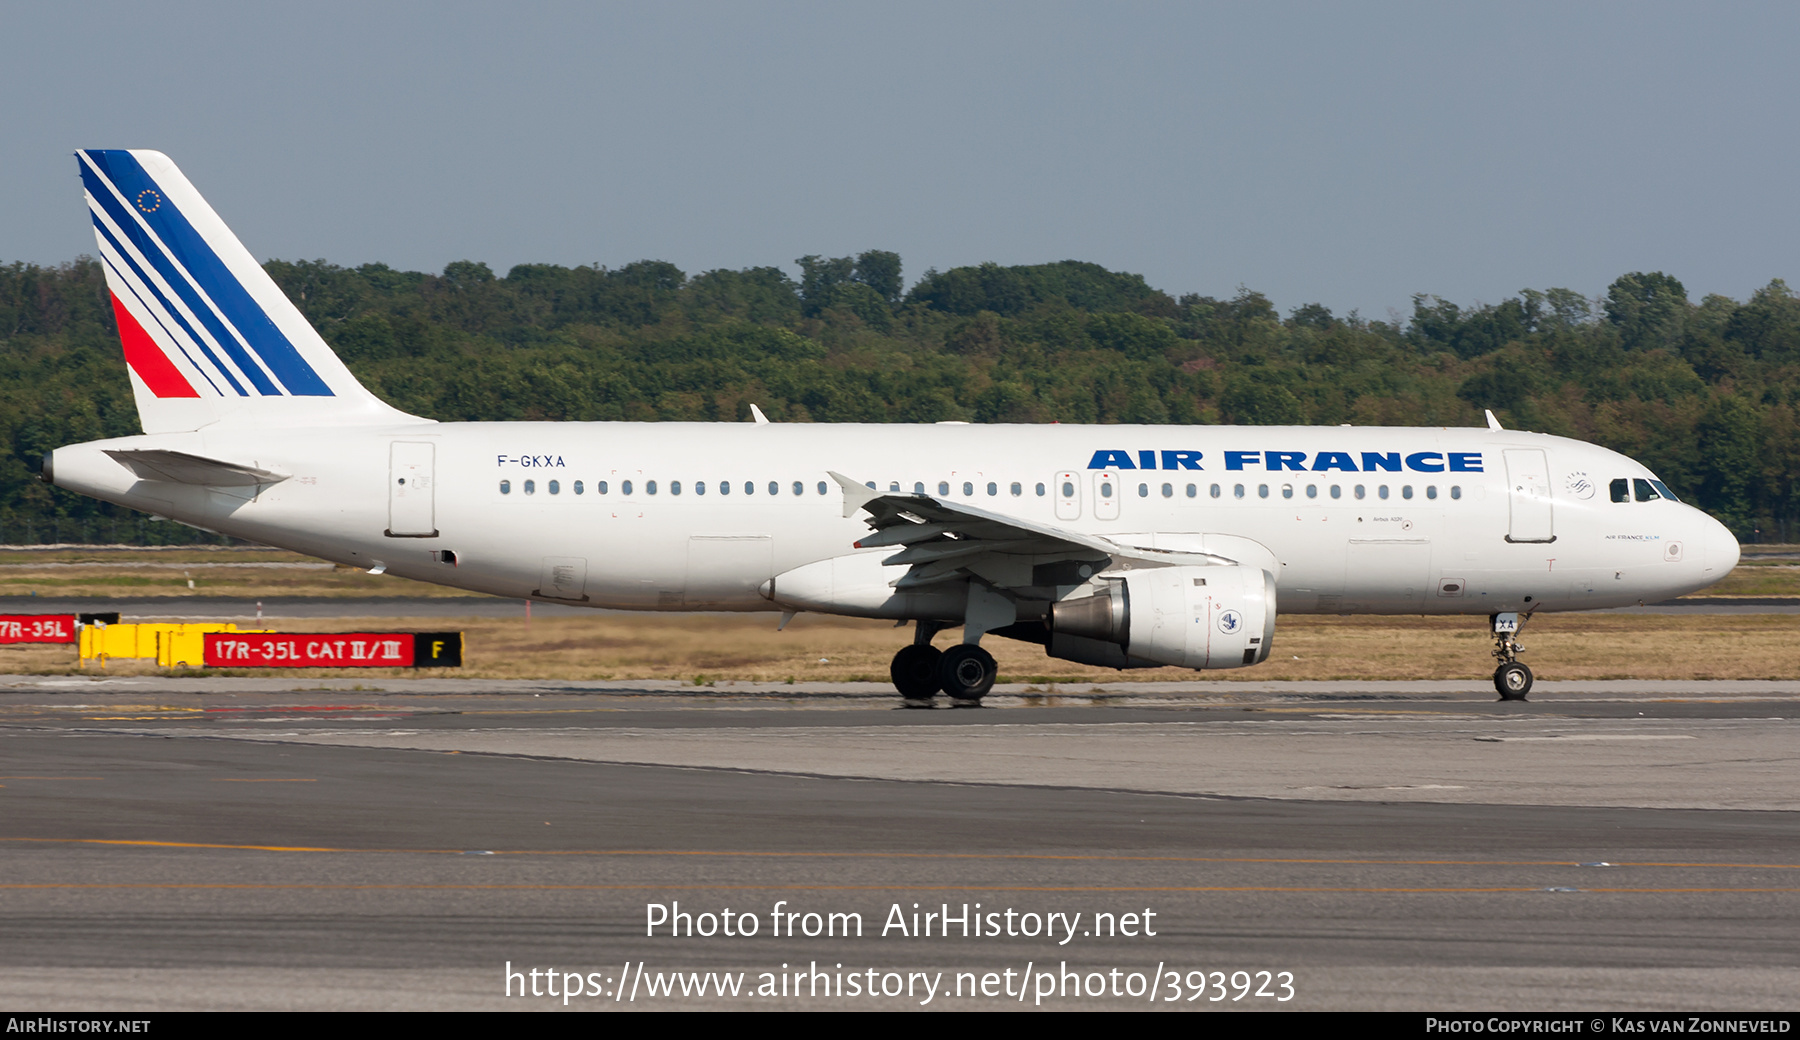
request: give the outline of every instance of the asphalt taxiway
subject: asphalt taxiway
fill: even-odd
[[[569,1008],[1010,1006],[1076,1007],[1483,1009],[1792,1009],[1800,984],[1800,683],[1541,683],[1528,704],[1500,704],[1476,683],[1199,683],[999,689],[984,709],[901,710],[876,686],[636,683],[0,677],[0,999],[15,1008],[563,1008],[561,998],[506,996],[506,968],[580,974]],[[754,915],[756,935],[645,935],[649,905]],[[997,935],[909,935],[917,912],[995,913]],[[745,978],[739,995],[650,995],[692,970]],[[760,981],[816,970],[837,977],[835,994],[754,996]],[[912,996],[849,996],[842,976],[867,972],[870,986],[918,983]],[[863,935],[804,935],[807,912],[847,927],[855,914]],[[1257,972],[1291,973],[1292,1000]],[[797,933],[772,935],[777,902]],[[922,1006],[924,979],[939,972],[940,991]],[[1005,995],[972,995],[990,973]]]

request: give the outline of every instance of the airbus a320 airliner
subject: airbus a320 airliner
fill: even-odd
[[[903,698],[921,704],[940,694],[977,703],[996,681],[995,659],[979,645],[989,635],[1041,643],[1050,657],[1108,667],[1239,668],[1267,659],[1281,614],[1466,614],[1489,619],[1501,699],[1524,699],[1534,680],[1518,656],[1517,631],[1534,613],[1642,604],[1702,589],[1733,569],[1740,548],[1725,526],[1676,498],[1647,468],[1618,453],[1576,440],[1498,428],[1431,428],[773,424],[666,423],[441,423],[400,412],[363,388],[166,155],[151,150],[88,150],[77,155],[144,435],[60,447],[45,457],[42,477],[56,486],[216,532],[345,564],[484,593],[598,607],[672,611],[806,611],[913,622],[913,641],[896,652],[890,673]],[[960,625],[961,641],[940,651],[932,637]]]

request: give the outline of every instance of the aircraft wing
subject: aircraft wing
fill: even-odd
[[[910,564],[908,573],[890,583],[897,589],[911,588],[978,574],[1003,587],[1075,584],[1120,559],[1140,561],[1155,566],[1188,565],[1230,565],[1238,561],[1210,553],[1164,550],[1131,546],[1104,537],[1069,530],[922,493],[882,492],[834,471],[829,473],[845,492],[844,516],[866,511],[872,533],[856,541],[855,547],[900,546],[901,551],[881,561],[886,565]],[[1077,573],[1076,566],[1087,563],[1086,574]],[[1055,569],[1055,564],[1066,561],[1068,566]]]

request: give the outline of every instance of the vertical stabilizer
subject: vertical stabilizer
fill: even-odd
[[[83,150],[77,156],[142,426],[147,433],[188,431],[215,424],[274,427],[425,422],[388,406],[361,385],[168,157],[148,150]]]

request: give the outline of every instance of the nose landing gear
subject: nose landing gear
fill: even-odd
[[[1517,613],[1508,612],[1491,615],[1490,624],[1497,645],[1493,653],[1499,663],[1492,680],[1501,701],[1525,701],[1532,687],[1534,678],[1530,669],[1516,658],[1523,648],[1516,638],[1524,622]]]

